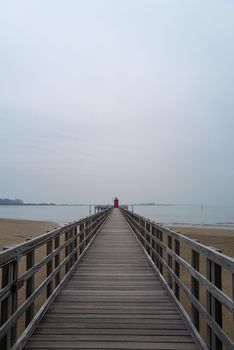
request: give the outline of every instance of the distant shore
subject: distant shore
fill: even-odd
[[[27,220],[13,219],[7,219],[0,218],[0,249],[11,244],[18,244],[23,242],[29,237],[35,237],[46,232],[54,229],[54,228],[59,226],[57,223],[46,221]]]

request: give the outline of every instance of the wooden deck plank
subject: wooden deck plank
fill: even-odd
[[[67,284],[47,313],[28,343],[26,349],[110,349],[143,349],[194,350],[198,349],[175,306],[157,278],[152,268],[119,210],[115,209]]]
[[[127,349],[142,350],[140,349],[149,350],[151,349],[156,350],[176,350],[174,349],[181,350],[196,350],[196,347],[194,343],[168,342],[164,343],[160,342],[135,342],[131,341],[131,342],[119,341],[113,342],[109,341],[105,342],[91,341],[72,341],[74,340],[66,341],[48,341],[50,340],[36,341],[30,340],[28,344],[28,349],[72,349],[109,349],[107,350],[116,349],[120,349],[122,350]]]
[[[175,342],[192,343],[193,341],[189,335],[182,336],[174,335],[150,335],[152,336],[144,335],[139,335],[136,334],[132,335],[121,335],[121,341],[124,342],[128,341],[137,342],[171,342],[169,343]],[[109,341],[113,342],[115,341],[119,341],[119,335],[103,335],[97,334],[81,335],[73,334],[72,340],[75,341],[105,341],[105,342]],[[70,341],[70,334],[47,334],[46,340],[61,341]],[[33,340],[34,341],[41,341],[41,334],[35,334]]]
[[[154,336],[187,336],[191,339],[189,332],[185,329],[181,330],[181,329],[172,330],[172,329],[168,330],[162,329],[158,330],[144,329],[102,329],[87,328],[85,329],[71,328],[64,328],[62,334],[67,335],[117,335],[122,337],[124,335],[132,335],[137,336],[141,335]],[[39,326],[36,331],[34,335],[41,334],[61,334],[60,328],[49,329],[44,327]]]
[[[61,324],[63,323],[53,322],[43,322],[40,326],[40,327],[49,329],[60,328],[62,334],[62,330],[67,328],[90,329],[117,329],[115,328],[122,329],[139,329],[162,330],[177,330],[175,329],[185,330],[187,329],[184,324],[180,323],[169,324],[167,323],[158,323],[154,322],[146,323],[135,323],[134,321],[131,323],[126,324],[122,323],[115,323],[111,322],[103,323],[99,321],[100,322],[92,322],[91,320],[88,322],[82,322],[78,323],[68,322]]]

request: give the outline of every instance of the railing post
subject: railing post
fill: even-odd
[[[155,242],[154,238],[156,237],[156,230],[154,226],[152,224],[151,229],[151,233],[153,237],[151,237],[151,256],[152,260],[155,264],[158,269],[158,259],[155,253],[155,249],[157,252],[156,246],[158,245]]]
[[[85,236],[85,222],[82,222],[80,225],[80,253],[81,255],[84,249],[84,243],[83,243]]]
[[[18,305],[18,293],[17,286],[12,286],[11,294],[2,301],[1,306],[1,325],[3,325],[17,309]],[[5,265],[2,269],[2,288],[12,283],[17,280],[18,276],[18,260],[15,260]],[[9,350],[16,341],[17,337],[17,323],[15,323],[6,335],[0,342],[1,349],[5,350]],[[8,247],[2,249],[4,250],[8,249]]]
[[[172,287],[172,277],[170,271],[169,270],[167,274],[168,284],[171,289]],[[172,257],[168,252],[168,265],[171,270],[172,268]],[[172,249],[172,237],[168,235],[168,248]]]
[[[55,255],[54,262],[55,268],[57,268],[59,266],[60,262],[60,252],[57,252],[59,253]],[[54,243],[55,249],[59,248],[60,246],[60,236],[59,234],[56,238],[55,236]],[[58,271],[55,277],[55,287],[57,287],[59,285],[60,281],[60,271]]]
[[[49,262],[47,264],[47,278],[52,273],[53,269],[53,259],[51,258]],[[47,286],[47,298],[50,298],[48,297],[52,294],[53,288],[53,281],[51,281]],[[48,256],[51,252],[52,254],[53,248],[53,240],[49,240],[51,241],[48,241],[47,246],[47,254]]]
[[[69,254],[69,247],[68,244],[65,248],[65,259]],[[66,274],[69,270],[69,263],[68,261],[65,265],[65,272]],[[69,238],[69,233],[67,232],[69,231],[65,232],[65,242],[67,242]]]
[[[26,282],[26,299],[28,299],[34,291],[35,277],[33,274],[33,276],[29,278]],[[35,262],[35,250],[31,250],[33,251],[29,251],[26,255],[26,270],[28,270],[34,266]],[[34,302],[33,302],[26,311],[25,316],[25,328],[29,325],[32,320],[34,316]],[[31,238],[26,239],[29,240],[31,240]]]
[[[94,220],[92,217],[91,222],[91,230],[92,234],[91,235],[91,240],[93,238],[95,234],[94,229]]]
[[[150,244],[149,249],[149,254],[152,260],[153,253],[152,255],[152,224],[149,224],[148,236],[149,240],[148,238],[148,243]]]
[[[79,244],[80,246],[80,225],[77,225],[76,230],[77,236],[77,238],[76,242],[77,240],[77,245],[79,248],[77,250],[77,257],[78,259],[81,253],[80,248]]]
[[[89,231],[89,220],[86,220],[85,222],[85,226],[84,233],[85,231],[84,236],[84,249],[85,249],[88,243],[88,239],[87,239]]]
[[[200,331],[199,312],[193,304],[191,302],[191,315],[192,321],[198,332]],[[199,301],[200,296],[199,289],[199,283],[197,279],[192,276],[191,277],[191,292],[194,297]],[[199,253],[195,251],[192,248],[191,255],[192,253],[191,259],[192,267],[199,272]]]
[[[137,235],[140,242],[142,243],[141,234],[140,222],[140,218],[138,216],[138,231]]]
[[[157,247],[156,249],[160,257],[163,259],[163,248],[158,244],[157,243]],[[159,242],[163,242],[163,236],[161,231],[157,229],[156,234],[157,239],[161,241]],[[158,259],[158,267],[161,274],[163,274],[163,266],[162,262]]]
[[[143,235],[143,231],[142,224],[143,226],[142,222],[142,219],[140,219],[140,242],[141,242],[143,247],[145,247],[144,237]]]
[[[142,218],[139,218],[139,239],[143,247],[144,247],[144,243],[142,235],[141,219]]]
[[[131,220],[131,225],[132,223],[131,227],[132,225],[134,229],[134,231],[139,239],[139,231],[138,233],[139,225],[139,218],[133,214],[130,214],[135,216],[130,217],[132,216],[126,217]]]
[[[65,257],[66,257],[72,252],[73,246],[73,242],[72,242],[68,244],[65,249]],[[71,238],[73,237],[73,229],[70,228],[65,234],[65,241],[67,241]],[[65,265],[65,273],[67,273],[70,269],[72,265],[73,259],[73,258],[70,258],[66,264]]]
[[[89,243],[91,238],[89,237],[90,229],[90,224],[91,222],[89,218],[87,221],[86,236],[87,237],[88,237],[85,244],[85,248]]]
[[[174,250],[177,256],[180,256],[180,242],[178,240],[174,239]],[[175,273],[178,278],[180,277],[180,265],[175,259],[174,261],[174,265]],[[174,285],[175,295],[178,300],[180,299],[180,288],[177,282],[175,281]]]
[[[74,244],[73,248],[74,246],[74,250],[76,250],[78,242],[77,244],[77,227],[78,226],[74,227],[74,235],[75,237]],[[77,250],[74,255],[74,262],[77,261],[78,255]]]
[[[87,220],[85,220],[84,223],[84,229],[83,242],[83,246],[82,244],[83,250],[85,250],[87,244],[87,240],[86,237],[87,239],[88,224]],[[100,209],[99,214],[101,211]]]
[[[207,310],[208,312],[220,327],[222,328],[222,305],[208,290],[207,293]],[[208,280],[214,284],[214,285],[220,289],[222,289],[222,267],[211,260],[207,258],[207,276]],[[207,340],[208,348],[212,350],[222,350],[222,344],[221,340],[217,337],[208,324],[207,327]]]
[[[148,254],[149,256],[150,254],[150,252],[151,250],[148,244],[150,243],[150,224],[145,221],[145,247],[146,251]]]
[[[144,249],[147,250],[146,239],[146,230],[145,232],[146,228],[146,224],[145,220],[142,220],[142,234],[144,245]]]
[[[73,252],[75,243],[74,240],[70,243],[69,248],[69,254]],[[70,270],[73,265],[75,261],[75,256],[74,255],[70,258],[70,262],[69,269],[70,267]],[[71,230],[70,228],[70,239],[73,238],[74,238],[75,232],[73,227]]]

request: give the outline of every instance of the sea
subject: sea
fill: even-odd
[[[234,206],[209,205],[187,204],[178,204],[176,205],[159,205],[151,206],[141,205],[129,206],[129,210],[137,213],[163,225],[192,226],[201,226],[223,228],[234,228]],[[70,222],[75,221],[90,215],[90,206],[85,206],[71,205],[67,206],[57,205],[18,205],[0,205],[0,218],[35,220],[51,221],[60,224],[64,224]],[[94,214],[94,206],[91,206],[91,213]]]

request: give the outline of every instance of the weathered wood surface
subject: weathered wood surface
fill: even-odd
[[[118,209],[114,209],[109,219],[72,276],[52,306],[27,344],[26,349],[135,349],[175,349],[186,350],[198,349],[174,304],[162,286],[123,217]]]

